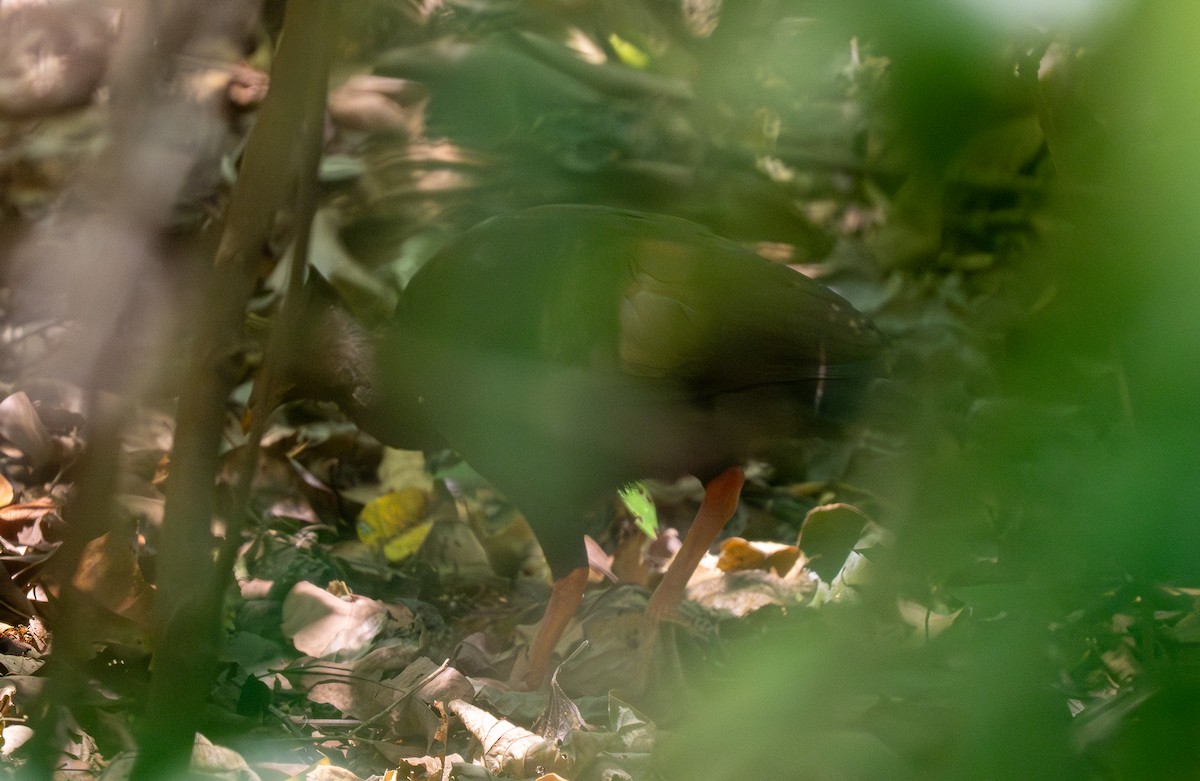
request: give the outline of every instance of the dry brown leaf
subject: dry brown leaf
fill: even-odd
[[[44,497],[30,501],[0,508],[0,521],[15,523],[25,523],[39,519],[48,513],[56,510],[55,501],[50,497]]]
[[[458,717],[465,727],[479,742],[485,767],[489,772],[520,778],[530,778],[547,770],[569,773],[574,764],[572,756],[564,750],[558,741],[543,738],[513,723],[497,718],[486,711],[462,700],[454,700],[448,704],[447,709]]]
[[[782,577],[767,569],[757,569],[723,572],[716,567],[716,557],[706,556],[689,582],[687,589],[687,599],[710,609],[740,617],[770,605],[789,607],[807,602],[815,591],[816,583],[804,568],[794,567]]]
[[[130,535],[110,532],[89,542],[82,554],[72,584],[98,605],[148,631],[153,617],[154,591],[142,575],[133,547]]]
[[[500,577],[511,578],[521,575],[532,577],[549,576],[549,572],[536,537],[525,518],[514,509],[485,520],[483,512],[472,512],[469,507],[467,514],[468,520],[495,574]]]
[[[634,530],[619,537],[610,561],[613,580],[622,583],[629,583],[645,587],[650,584],[650,568],[647,556],[652,541],[640,530]]]
[[[396,678],[384,681],[384,677],[405,670],[411,665],[420,649],[415,643],[401,639],[394,639],[377,646],[362,658],[349,663],[323,662],[311,668],[311,674],[306,674],[300,684],[309,686],[309,699],[331,705],[349,717],[365,720],[371,719],[396,703],[398,699],[411,693],[395,684]]]
[[[533,725],[533,729],[542,737],[563,742],[571,732],[589,728],[576,703],[567,696],[559,684],[558,677],[560,668],[555,670],[550,681],[550,698],[545,711]]]
[[[442,781],[455,766],[470,765],[459,753],[452,753],[444,757],[427,755],[423,756],[397,756],[393,761],[400,766],[404,774],[396,770],[389,770],[383,777],[383,781],[416,781],[427,779],[434,781]],[[384,742],[375,742],[375,748],[386,757],[395,754],[398,748],[395,744]]]
[[[605,553],[602,547],[589,535],[584,535],[584,542],[590,574],[598,574],[611,581],[616,582],[617,578],[612,569],[613,559]]]
[[[10,481],[2,475],[0,475],[0,507],[6,507],[12,502],[15,496],[15,491]]]
[[[216,777],[235,779],[242,781],[259,781],[259,776],[251,770],[245,759],[239,754],[231,749],[213,744],[201,735],[197,734],[193,748],[191,761],[193,770]]]
[[[604,691],[627,683],[644,622],[647,602],[646,592],[640,588],[624,586],[589,594],[577,614],[577,620],[569,624],[556,648],[559,661],[565,659],[569,653],[573,655],[572,663],[561,666],[555,674],[565,688],[574,692]],[[588,640],[586,648],[577,649],[580,641]],[[524,635],[526,627],[520,627]]]
[[[422,549],[422,557],[426,563],[441,575],[463,582],[485,581],[495,576],[486,553],[470,525],[457,518],[443,514],[433,525]]]

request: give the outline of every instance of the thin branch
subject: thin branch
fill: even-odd
[[[196,726],[216,672],[224,582],[212,560],[214,541],[211,530],[214,485],[226,400],[240,375],[238,353],[244,311],[263,265],[277,214],[289,202],[308,152],[302,145],[324,120],[323,104],[336,31],[339,4],[331,0],[292,0],[287,6],[282,34],[271,77],[272,87],[249,138],[239,179],[231,197],[227,219],[206,298],[206,314],[196,337],[185,395],[181,398],[159,553],[161,562],[156,609],[154,672],[140,752],[131,779],[141,781],[177,776],[187,768]]]

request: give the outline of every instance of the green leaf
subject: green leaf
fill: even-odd
[[[656,539],[658,531],[658,525],[656,509],[648,490],[643,483],[635,482],[627,485],[620,490],[619,494],[622,501],[637,526],[651,539]]]
[[[641,48],[613,33],[609,37],[609,42],[614,51],[625,65],[641,70],[646,68],[649,63],[649,57]]]

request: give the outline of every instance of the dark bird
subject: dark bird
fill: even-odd
[[[650,602],[648,622],[654,624],[680,600],[687,579],[736,507],[743,480],[740,463],[783,437],[806,435],[846,422],[874,371],[884,340],[863,315],[818,282],[682,219],[599,207],[557,204],[487,220],[466,232],[423,267],[404,292],[397,318],[379,347],[377,385],[356,416],[386,444],[410,441],[412,420],[438,434],[523,512],[537,535],[556,581],[551,600],[531,652],[528,683],[538,685],[547,671],[553,647],[580,602],[587,574],[582,522],[588,510],[622,485],[638,479],[693,475],[706,482],[706,497],[681,550]]]

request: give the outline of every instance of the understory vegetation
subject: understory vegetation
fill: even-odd
[[[0,572],[0,778],[469,779],[1151,779],[1200,777],[1200,369],[1199,100],[1200,6],[1118,0],[1053,4],[924,0],[898,4],[796,0],[296,0],[136,3],[0,2]],[[393,407],[382,413],[367,383],[376,372],[414,371],[404,355],[373,354],[418,269],[472,225],[546,204],[586,204],[680,218],[827,285],[872,320],[887,347],[854,421],[836,430],[785,431],[747,469],[739,509],[659,633],[649,681],[634,681],[645,604],[705,493],[698,479],[638,483],[574,524],[591,535],[592,583],[556,654],[553,679],[533,692],[510,687],[551,593],[548,567],[522,511],[453,448]],[[622,448],[653,449],[655,431],[615,431]],[[548,323],[576,301],[521,300]],[[554,459],[513,444],[510,459],[536,471]],[[464,396],[504,398],[479,372]],[[362,429],[399,431],[388,448]]]

